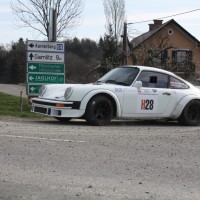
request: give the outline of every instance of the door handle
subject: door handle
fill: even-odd
[[[167,95],[170,96],[172,94],[168,92],[164,92],[163,95]]]

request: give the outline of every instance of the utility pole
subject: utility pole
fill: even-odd
[[[127,24],[125,21],[124,26],[123,41],[123,51],[125,56],[124,57],[123,64],[126,65],[128,64],[128,48],[127,33]]]
[[[54,8],[50,9],[49,16],[49,24],[48,37],[48,41],[51,42],[55,42],[57,38],[56,39],[57,31],[57,14],[56,9],[52,9]]]

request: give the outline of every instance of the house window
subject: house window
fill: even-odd
[[[176,72],[190,73],[195,71],[195,65],[192,61],[192,51],[191,51],[187,49],[179,49],[172,51],[172,62],[173,70]]]
[[[192,51],[185,49],[178,49],[180,50],[176,50],[172,51],[172,59],[174,64],[185,64],[183,65],[187,64],[190,64],[192,61]]]
[[[162,65],[166,63],[167,61],[167,59],[168,53],[166,49],[150,49],[148,52],[148,62],[149,60],[150,64],[155,65],[155,64]]]

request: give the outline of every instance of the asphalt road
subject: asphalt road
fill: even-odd
[[[175,123],[149,122],[133,122],[113,121],[110,126],[101,127],[89,126],[83,121],[73,121],[67,124],[60,123],[54,120],[39,121],[9,118],[0,118],[0,200],[7,200],[100,200],[200,200],[200,127],[183,127],[179,126]]]
[[[28,96],[26,94],[26,86],[22,85],[12,84],[4,84],[0,83],[0,92],[6,93],[9,94],[16,96],[20,96],[20,95],[21,90],[24,97]]]

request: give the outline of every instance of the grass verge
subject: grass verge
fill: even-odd
[[[31,105],[28,104],[27,98],[23,98],[22,101],[22,113],[20,110],[20,97],[18,96],[13,96],[8,94],[2,93],[0,91],[0,116],[20,117],[29,118],[45,118],[45,116],[37,114],[31,113]]]

